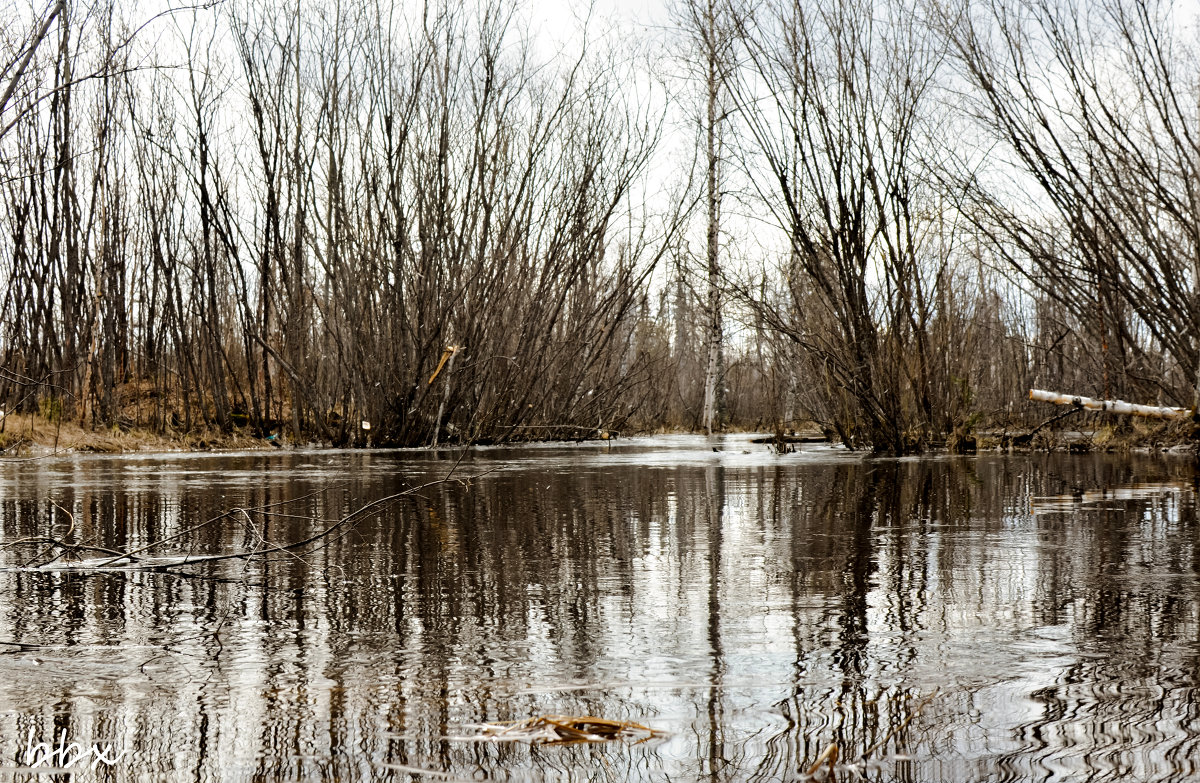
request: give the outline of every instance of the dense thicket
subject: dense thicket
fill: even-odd
[[[238,0],[151,16],[130,3],[59,1],[35,13],[9,6],[0,44],[0,405],[99,426],[143,426],[166,432],[234,428],[342,443],[410,444],[581,435],[639,427],[788,426],[812,420],[851,445],[900,452],[966,436],[974,426],[1018,426],[1040,416],[1022,401],[1030,385],[1156,403],[1193,404],[1200,337],[1200,80],[1177,13],[1153,0],[962,0],[924,5],[862,0],[683,3],[678,32],[654,44],[693,62],[665,76],[626,49],[580,34],[557,50],[527,34],[520,9],[496,0],[476,6]],[[691,169],[679,146],[699,138]]]
[[[433,442],[445,431],[458,438],[555,433],[554,426],[621,427],[645,393],[656,346],[642,328],[646,282],[664,238],[630,229],[628,196],[657,139],[660,120],[627,93],[621,64],[590,54],[543,64],[515,31],[512,11],[486,5],[475,13],[430,8],[415,17],[371,3],[304,9],[228,3],[202,15],[179,14],[154,58],[135,61],[116,7],[65,8],[54,40],[44,41],[5,118],[14,125],[6,135],[4,358],[8,402],[63,404],[63,414],[104,424],[119,423],[122,392],[147,399],[142,421],[158,428],[247,425],[261,432],[277,427],[340,442],[365,438],[364,420],[376,442]]]

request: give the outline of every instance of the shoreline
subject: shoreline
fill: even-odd
[[[226,433],[215,430],[204,430],[190,433],[162,434],[139,428],[90,429],[73,422],[54,422],[36,414],[8,414],[0,419],[0,461],[84,454],[160,454],[232,451],[273,451],[299,448],[332,450],[333,444],[315,442],[296,443],[274,441],[241,431]],[[999,431],[980,431],[976,436],[975,447],[957,451],[943,444],[921,452],[930,455],[955,453],[971,454],[1039,452],[1044,453],[1118,453],[1197,455],[1198,443],[1162,431],[1113,433],[1108,427],[1092,431],[1067,430],[1044,433],[1038,444],[1014,444],[1012,435]],[[824,439],[814,433],[798,433],[784,436],[785,449]],[[757,435],[753,443],[773,447],[779,435],[768,432],[733,429],[727,432]],[[661,434],[700,434],[677,430],[651,429],[644,432],[628,433],[624,437]],[[462,444],[444,444],[448,449]],[[534,442],[555,442],[554,438]]]

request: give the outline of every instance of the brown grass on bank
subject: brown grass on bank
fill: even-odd
[[[216,431],[203,431],[173,436],[157,434],[142,428],[91,429],[79,426],[75,421],[51,420],[39,414],[11,413],[0,417],[0,456],[39,456],[57,453],[119,453],[157,451],[185,451],[221,449],[269,448],[263,440],[236,432],[227,434]]]

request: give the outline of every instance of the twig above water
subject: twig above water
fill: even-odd
[[[861,779],[865,771],[880,768],[880,761],[906,759],[907,757],[894,756],[876,761],[871,758],[902,731],[921,713],[925,706],[937,696],[939,690],[935,689],[932,693],[922,699],[917,706],[907,713],[902,721],[894,726],[879,740],[868,748],[855,759],[838,763],[841,750],[836,743],[830,743],[803,775],[803,779],[835,781],[838,772],[851,772]]]

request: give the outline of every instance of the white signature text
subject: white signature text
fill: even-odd
[[[68,743],[66,729],[62,730],[56,743],[39,742],[35,744],[34,730],[30,728],[22,758],[25,767],[35,768],[43,766],[64,769],[76,768],[90,763],[89,768],[94,770],[98,765],[113,766],[126,754],[124,750],[117,751],[110,744],[85,746],[75,742]]]

